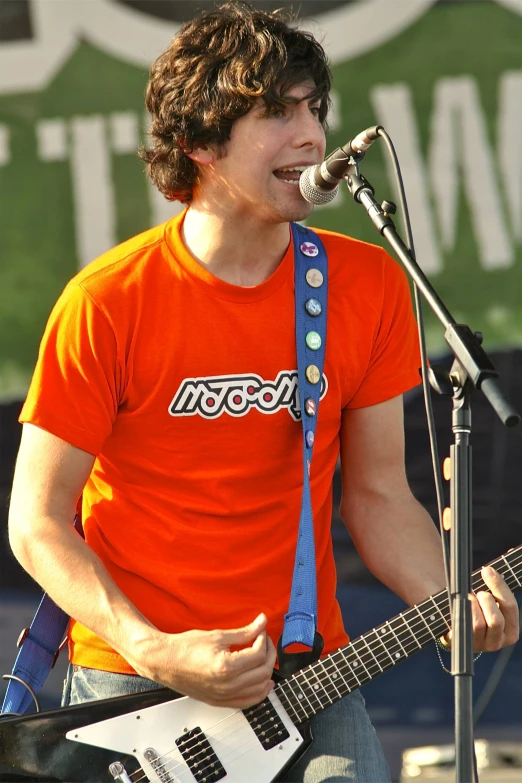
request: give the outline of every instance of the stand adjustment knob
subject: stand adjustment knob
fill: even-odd
[[[454,393],[454,390],[450,374],[445,367],[438,365],[432,365],[430,364],[428,368],[428,378],[431,386],[439,395],[452,397]]]
[[[396,204],[392,202],[387,200],[383,200],[381,204],[381,208],[385,214],[390,215],[392,215],[396,213],[397,209]]]

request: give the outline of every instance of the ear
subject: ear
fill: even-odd
[[[200,165],[207,165],[214,162],[217,157],[215,151],[211,147],[207,146],[203,146],[199,147],[194,147],[192,151],[186,151],[185,154],[192,160],[196,163]]]

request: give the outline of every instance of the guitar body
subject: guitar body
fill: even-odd
[[[240,711],[211,707],[184,697],[175,697],[169,689],[158,689],[139,694],[96,701],[19,718],[3,718],[0,723],[0,781],[47,783],[114,783],[108,767],[115,762],[122,763],[127,773],[143,780],[177,783],[177,779],[196,782],[197,778],[190,774],[175,744],[176,738],[197,726],[210,736],[226,769],[226,783],[284,780],[284,774],[301,756],[312,742],[309,723],[296,728],[278,704],[290,737],[266,752]],[[161,760],[156,768],[145,759],[144,750],[154,748]],[[216,740],[211,736],[210,727],[220,723],[226,725],[228,720],[229,730],[219,731]],[[232,741],[238,745],[238,751],[231,751]],[[246,744],[249,752],[245,753],[241,750]],[[271,764],[264,760],[271,756]],[[141,778],[144,770],[148,778]]]
[[[98,701],[19,718],[1,718],[0,723],[0,782],[31,781],[38,783],[111,783],[115,780],[125,783],[214,783],[270,783],[284,780],[286,771],[300,758],[312,741],[308,720],[319,712],[401,662],[438,638],[450,628],[451,614],[447,591],[443,590],[335,651],[286,677],[274,672],[276,687],[262,703],[243,711],[214,707],[164,689]],[[489,563],[503,576],[511,590],[522,586],[522,545]],[[479,570],[472,575],[473,592],[486,589]],[[109,772],[109,765],[119,763],[118,771]]]

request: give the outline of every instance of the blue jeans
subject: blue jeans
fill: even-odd
[[[390,783],[390,775],[381,746],[366,711],[363,696],[356,690],[312,719],[313,744],[285,777],[285,783],[343,783],[348,780],[354,783]],[[127,694],[133,694],[152,689],[162,687],[153,681],[133,675],[117,674],[70,665],[64,685],[62,707],[85,702]]]

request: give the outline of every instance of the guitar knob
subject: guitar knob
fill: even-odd
[[[123,764],[119,762],[113,762],[109,767],[109,772],[113,777],[115,781],[119,781],[121,783],[133,783],[130,777],[127,773]]]

